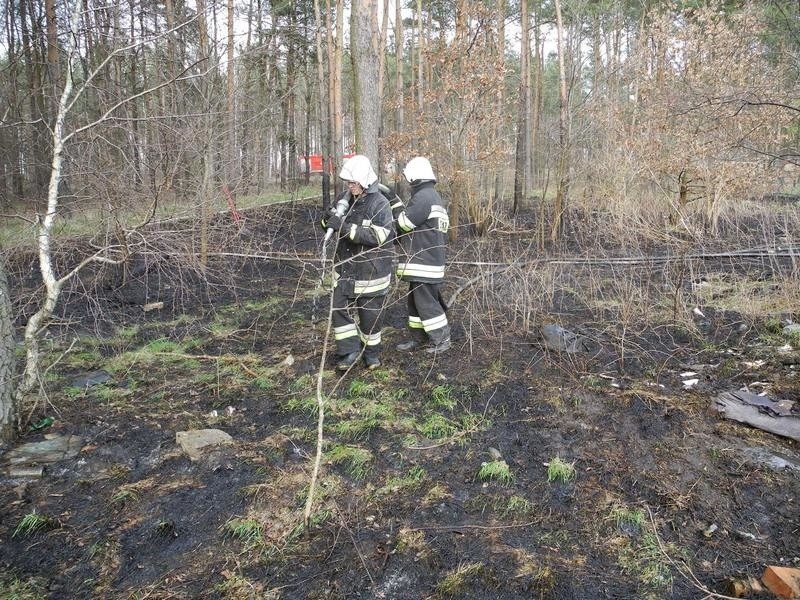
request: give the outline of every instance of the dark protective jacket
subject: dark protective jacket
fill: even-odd
[[[407,206],[403,207],[402,203],[396,200],[392,208],[402,251],[397,269],[397,276],[403,280],[428,283],[441,283],[444,278],[446,253],[446,236],[449,226],[449,220],[446,203],[434,188],[435,181],[426,181],[412,182],[412,195]]]
[[[336,260],[338,264],[334,275],[335,283],[346,297],[386,295],[390,285],[392,261],[394,254],[393,247],[394,233],[392,225],[392,217],[389,200],[380,192],[377,181],[366,189],[350,206],[344,218],[336,250]]]

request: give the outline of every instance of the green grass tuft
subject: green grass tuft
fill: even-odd
[[[243,306],[247,311],[264,312],[273,312],[274,310],[283,308],[283,299],[279,297],[272,297],[261,300],[247,300]]]
[[[353,398],[369,398],[374,396],[375,390],[373,385],[362,380],[356,379],[351,382],[347,392],[348,397]]]
[[[658,598],[667,597],[672,587],[672,577],[669,559],[664,555],[664,551],[676,551],[674,545],[667,543],[663,552],[656,536],[651,532],[647,532],[635,543],[626,546],[621,549],[618,558],[618,562],[624,573],[636,579],[645,589],[653,593],[639,596],[646,598]]]
[[[427,416],[425,420],[417,425],[417,431],[424,436],[430,439],[437,439],[449,437],[455,434],[458,429],[457,424],[438,413],[433,413]]]
[[[63,362],[65,366],[70,368],[88,370],[93,369],[101,365],[104,360],[102,355],[97,350],[82,350],[84,351],[75,352],[67,354],[64,359]]]
[[[618,528],[632,527],[637,530],[641,530],[645,523],[645,519],[644,512],[638,509],[630,509],[623,506],[616,505],[611,509],[610,518],[614,520]]]
[[[135,502],[137,502],[140,498],[139,492],[135,487],[129,486],[122,486],[111,498],[111,502],[116,505],[120,506]]]
[[[337,444],[332,447],[326,454],[327,459],[333,464],[344,464],[346,472],[356,479],[360,480],[365,478],[369,470],[369,465],[372,460],[372,455],[368,450],[353,446]]]
[[[252,385],[261,390],[267,391],[275,389],[277,386],[270,373],[259,372],[258,376],[251,381]]]
[[[499,510],[503,517],[522,516],[530,514],[533,510],[532,504],[524,497],[514,495],[507,499],[506,505]]]
[[[417,489],[427,476],[425,469],[418,465],[411,467],[406,475],[388,478],[385,485],[378,490],[378,494],[382,494],[386,495],[400,493]]]
[[[34,512],[26,514],[17,526],[12,534],[12,538],[21,537],[29,537],[41,531],[45,531],[57,528],[61,525],[58,521],[48,516]]]
[[[311,393],[315,387],[315,382],[313,376],[310,374],[306,373],[295,379],[289,383],[289,391],[293,393]]]
[[[23,579],[11,573],[7,572],[0,575],[0,598],[7,600],[43,600],[47,597],[46,594],[47,589],[45,584],[37,578],[32,578]]]
[[[374,419],[380,422],[385,428],[389,428],[397,421],[397,417],[394,403],[390,401],[385,402],[377,399],[362,407],[360,412],[365,418]]]
[[[444,408],[451,411],[455,408],[456,402],[455,398],[453,396],[453,388],[449,385],[436,385],[431,392],[431,404],[437,408]]]
[[[766,331],[771,334],[781,334],[783,330],[783,325],[780,319],[773,317],[767,319],[764,323],[764,327]]]
[[[508,465],[504,460],[500,459],[482,463],[481,467],[476,477],[481,481],[496,481],[504,485],[510,485],[514,482],[515,478]]]
[[[232,573],[225,570],[223,573],[224,580],[214,585],[213,591],[221,597],[226,599],[247,598],[256,597],[255,593],[261,591],[262,587],[260,583],[254,583],[239,573]]]
[[[110,402],[130,394],[132,390],[127,388],[119,388],[112,385],[104,384],[99,385],[95,386],[90,390],[92,395],[93,395],[104,402]]]
[[[224,535],[235,539],[244,543],[245,546],[250,549],[256,547],[264,545],[265,541],[263,533],[263,527],[258,520],[251,518],[232,518],[221,527]]]
[[[379,420],[375,418],[365,418],[363,419],[346,419],[338,422],[332,426],[332,430],[345,440],[350,441],[363,441],[369,438],[370,433],[379,427]]]
[[[436,585],[434,589],[435,594],[441,597],[451,598],[464,597],[467,591],[467,587],[476,579],[484,573],[485,569],[484,565],[480,563],[469,563],[460,565],[455,569],[451,571],[440,581]]]
[[[70,398],[75,398],[83,394],[84,390],[81,388],[73,386],[67,386],[63,391],[66,396]]]
[[[165,338],[161,338],[152,341],[144,345],[141,349],[142,352],[149,353],[169,353],[181,351],[181,346],[175,342]]]
[[[306,415],[310,417],[316,416],[318,411],[318,405],[316,397],[304,395],[298,395],[291,397],[284,403],[283,407],[286,411],[293,412],[298,412]]]
[[[576,477],[576,472],[574,463],[567,463],[563,461],[558,457],[555,457],[549,462],[547,472],[547,481],[551,483],[556,482],[567,483]]]
[[[133,339],[140,333],[140,328],[137,324],[132,326],[118,328],[116,333],[117,337],[123,340],[129,341]]]

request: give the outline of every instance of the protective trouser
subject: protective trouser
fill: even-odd
[[[333,293],[333,303],[332,322],[337,349],[337,354],[341,356],[360,351],[363,344],[365,356],[379,356],[381,347],[381,330],[383,319],[384,304],[386,296],[364,296],[348,297],[337,285]],[[354,306],[357,310],[359,322],[358,325],[351,316],[350,311]]]
[[[434,283],[410,282],[408,301],[408,325],[414,338],[419,339],[421,331],[425,333],[432,344],[437,344],[450,337],[450,330],[444,306],[441,299],[440,290],[440,284]]]

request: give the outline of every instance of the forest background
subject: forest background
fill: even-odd
[[[360,151],[379,164],[383,181],[398,184],[403,161],[416,154],[430,156],[452,208],[452,240],[466,230],[481,237],[503,229],[505,220],[523,210],[535,214],[536,248],[564,246],[587,214],[602,215],[602,236],[622,246],[683,235],[702,244],[728,223],[736,230],[745,214],[756,215],[772,237],[781,218],[760,201],[797,186],[798,6],[788,2],[470,2],[417,2],[407,5],[361,0],[346,6],[344,1],[215,3],[174,1],[85,4],[7,0],[2,35],[0,175],[4,255],[35,239],[46,292],[25,330],[26,365],[20,383],[13,385],[13,316],[8,293],[0,294],[3,304],[3,423],[39,379],[37,338],[44,331],[64,285],[90,263],[124,264],[135,251],[134,236],[147,222],[182,215],[191,217],[190,245],[202,272],[208,260],[208,223],[215,210],[262,202],[269,189],[290,190],[311,182],[302,155],[323,154],[335,174],[343,154]],[[53,235],[63,237],[92,232],[91,252],[60,272],[52,263]]]

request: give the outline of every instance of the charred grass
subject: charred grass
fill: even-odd
[[[57,327],[47,349],[51,368],[43,384],[49,401],[33,417],[56,416],[47,433],[74,433],[85,441],[78,458],[49,467],[43,480],[1,486],[0,561],[5,566],[0,592],[24,597],[415,598],[695,598],[699,589],[677,568],[685,566],[707,587],[720,590],[729,576],[758,575],[762,564],[797,560],[796,501],[800,490],[795,472],[773,470],[746,457],[746,446],[793,455],[796,444],[708,416],[707,407],[715,392],[767,379],[772,392],[800,399],[797,380],[779,347],[795,342],[781,333],[786,310],[773,314],[774,323],[741,311],[740,285],[693,286],[693,279],[676,269],[655,277],[586,269],[583,276],[544,268],[536,272],[544,287],[520,295],[524,274],[493,279],[493,285],[466,289],[452,311],[454,348],[443,357],[394,352],[393,345],[402,339],[404,297],[398,288],[390,300],[382,368],[371,372],[358,368],[343,377],[328,367],[320,378],[325,414],[322,474],[315,491],[310,528],[302,522],[318,420],[317,375],[326,323],[311,321],[317,275],[313,270],[261,266],[244,270],[237,297],[224,296],[188,312],[108,313],[114,327],[94,325],[103,335]],[[575,355],[547,350],[533,333],[551,313],[586,337],[590,350]],[[218,427],[234,440],[191,461],[175,444],[175,431]],[[111,377],[101,385],[74,387],[76,376],[100,369]],[[50,525],[13,535],[29,515],[46,516]],[[700,372],[696,388],[683,390],[681,372]],[[460,258],[484,251],[467,244],[456,249]],[[283,218],[301,221],[306,214],[293,208]],[[500,296],[513,301],[508,312],[498,310]],[[692,316],[691,308],[702,301],[703,318]],[[44,432],[31,432],[25,439],[40,439]],[[784,293],[782,307],[793,306]]]

